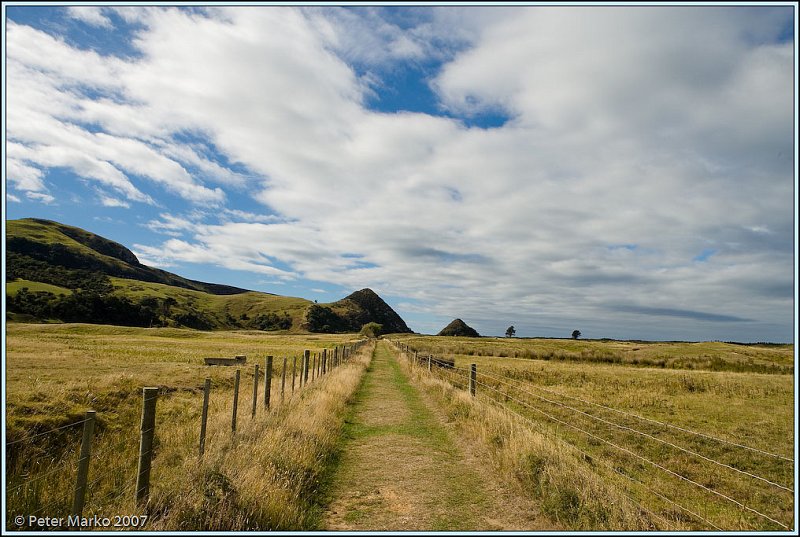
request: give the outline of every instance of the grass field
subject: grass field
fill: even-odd
[[[445,356],[457,355],[523,358],[547,361],[561,361],[615,364],[672,369],[731,371],[786,374],[794,372],[794,346],[790,344],[743,344],[716,342],[642,342],[607,340],[488,338],[443,337],[410,335],[402,336],[402,340],[419,350]]]
[[[440,403],[462,432],[485,443],[498,470],[538,503],[557,525],[570,529],[779,530],[794,526],[793,488],[794,410],[793,347],[557,340],[474,339],[403,335],[392,340],[456,361],[454,370],[414,368],[414,378],[427,390],[438,394]],[[315,384],[292,395],[290,375],[283,404],[279,402],[282,357],[299,357],[306,348],[314,354],[355,339],[355,335],[277,335],[254,331],[207,332],[168,328],[147,329],[96,325],[11,323],[7,324],[6,403],[7,519],[18,513],[43,515],[69,513],[82,419],[87,408],[98,412],[86,513],[141,513],[133,503],[143,386],[159,386],[156,452],[148,529],[317,529],[322,516],[315,501],[342,431],[348,404],[368,363],[368,353]],[[271,385],[275,410],[250,418],[254,365],[267,355],[276,357]],[[239,428],[235,439],[230,433],[234,368],[204,366],[203,357],[246,355],[239,398]],[[202,461],[196,457],[203,382],[207,376],[213,381],[207,454]],[[469,366],[477,364],[477,398],[465,395]]]
[[[130,505],[135,483],[143,386],[159,386],[157,443],[154,481],[174,487],[187,477],[179,472],[196,455],[204,378],[212,378],[207,467],[201,481],[214,497],[214,487],[232,486],[245,495],[250,488],[220,465],[231,449],[230,429],[234,368],[203,366],[203,357],[245,355],[249,360],[242,370],[239,404],[240,439],[264,432],[265,423],[294,423],[284,444],[293,438],[303,457],[313,456],[315,473],[322,472],[323,461],[313,452],[324,451],[335,436],[347,395],[332,384],[319,395],[333,411],[329,413],[298,403],[308,395],[292,394],[291,370],[293,357],[300,357],[306,348],[315,354],[355,339],[354,335],[269,335],[262,332],[205,332],[164,328],[148,329],[94,325],[30,325],[11,323],[7,325],[6,435],[8,475],[7,516],[19,513],[49,515],[69,513],[81,427],[69,425],[80,421],[88,408],[97,411],[97,426],[92,459],[90,495],[85,512],[110,512],[109,508],[126,506],[131,514],[137,510]],[[272,406],[280,404],[280,379],[283,357],[288,357],[289,374],[286,386],[286,405],[298,408],[293,417],[277,412],[268,419],[250,420],[254,363],[261,363],[262,378],[265,355],[275,356],[272,384]],[[206,528],[259,527],[304,527],[311,522],[303,518],[279,519],[272,515],[254,516],[229,527],[208,514]],[[170,496],[169,489],[155,488],[153,505],[160,505],[161,527],[191,527],[173,521],[166,513],[170,505],[190,500]],[[291,456],[284,460],[287,472],[308,472],[308,461],[299,462]],[[324,428],[324,442],[313,436],[316,426]],[[309,487],[302,476],[291,486]],[[343,385],[357,384],[359,373]],[[235,456],[244,464],[244,452]],[[263,397],[263,379],[258,393]]]
[[[528,426],[569,449],[608,482],[612,482],[665,520],[662,529],[714,529],[713,524],[726,530],[765,529],[780,530],[793,525],[794,494],[773,484],[793,489],[794,412],[793,375],[787,373],[793,347],[747,347],[718,343],[696,344],[627,344],[650,356],[670,356],[674,367],[636,363],[618,349],[628,346],[620,342],[586,342],[546,340],[496,340],[399,336],[396,341],[410,345],[420,353],[434,352],[455,359],[455,371],[440,369],[437,375],[462,390],[467,388],[470,364],[476,363],[478,399],[521,415]],[[772,373],[742,372],[741,354],[748,353],[744,364],[760,364],[758,368]],[[613,361],[587,359],[587,353],[620,356]],[[713,352],[719,355],[712,364],[703,357]],[[675,427],[706,434],[702,437],[679,430]],[[720,495],[728,496],[750,509],[740,507]],[[744,445],[773,455],[738,447],[732,444]],[[675,472],[676,476],[654,466],[651,462]],[[679,507],[661,498],[658,493],[674,501]]]

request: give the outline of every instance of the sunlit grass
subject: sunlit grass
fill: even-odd
[[[449,383],[439,388],[452,408],[463,407],[462,395],[449,395],[450,384],[459,388],[453,394],[464,393],[470,364],[478,365],[478,401],[509,409],[529,429],[573,451],[572,458],[584,453],[591,457],[591,464],[582,463],[586,471],[593,471],[656,514],[661,529],[713,529],[712,523],[726,530],[783,529],[779,524],[739,506],[710,491],[721,493],[790,528],[793,524],[794,494],[741,473],[748,472],[793,490],[794,483],[793,462],[733,445],[741,444],[789,459],[793,458],[794,384],[793,375],[648,367],[623,362],[609,363],[567,359],[551,360],[477,355],[484,342],[475,339],[475,349],[468,349],[469,343],[450,338],[416,338],[412,336],[398,340],[438,352],[455,359],[456,370],[433,369],[437,376]],[[497,454],[509,475],[515,475],[505,457],[519,461],[527,455],[505,453],[508,438],[491,431],[493,425],[468,419],[464,429],[477,428],[475,434],[502,447]],[[637,416],[702,433],[727,442],[692,434],[641,419]],[[702,485],[706,490],[655,467],[650,460]],[[721,463],[717,464],[669,446],[666,441]],[[661,493],[695,513],[691,515],[652,492]],[[468,415],[482,415],[471,400]],[[494,352],[514,353],[502,348],[498,340]],[[626,479],[611,469],[615,469],[640,483]],[[516,475],[525,482],[526,475]]]
[[[8,325],[6,431],[8,475],[7,515],[23,513],[51,516],[68,514],[71,504],[81,426],[67,427],[39,437],[35,434],[80,421],[88,408],[98,412],[85,513],[143,512],[132,504],[135,483],[143,386],[159,386],[153,494],[154,502],[149,509],[163,527],[188,528],[188,522],[173,523],[179,513],[170,506],[196,500],[173,495],[163,484],[195,483],[192,479],[209,479],[212,487],[223,473],[239,493],[249,488],[245,467],[233,471],[226,461],[240,443],[254,443],[259,435],[283,434],[280,449],[317,450],[314,430],[318,424],[330,437],[339,423],[338,408],[345,404],[347,386],[358,378],[363,367],[347,366],[300,393],[298,381],[292,398],[291,379],[292,358],[299,358],[307,348],[314,354],[355,339],[352,335],[273,336],[259,332],[204,332],[174,329],[150,329],[89,325]],[[242,355],[248,356],[248,363],[241,368],[237,441],[230,438],[234,367],[205,367],[202,357]],[[314,519],[304,515],[279,523],[273,518],[246,518],[235,522],[212,518],[218,507],[206,505],[211,511],[204,527],[222,529],[253,527],[302,527]],[[207,454],[201,467],[196,466],[203,384],[206,377],[213,379]],[[274,411],[267,419],[263,409],[263,383],[264,357],[274,355],[271,404]],[[260,364],[256,421],[251,419],[254,364]],[[288,376],[283,399],[280,394],[283,358],[288,357]],[[296,471],[301,461],[287,454],[287,471]],[[276,456],[273,447],[260,447],[271,455]],[[319,397],[327,403],[314,403]],[[299,419],[303,425],[290,425]],[[244,450],[237,456],[244,461]]]

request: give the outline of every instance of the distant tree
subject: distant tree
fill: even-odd
[[[514,337],[516,331],[513,325],[511,326],[509,326],[506,331],[505,334],[506,337]]]
[[[572,333],[572,337],[573,339],[577,339],[581,336],[581,332],[578,330],[574,330]]]

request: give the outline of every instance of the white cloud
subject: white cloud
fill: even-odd
[[[6,196],[7,201],[13,202],[16,203],[21,203],[21,199],[13,194],[7,193]]]
[[[111,207],[130,208],[130,204],[128,202],[100,193],[100,201],[103,206],[107,207]]]
[[[241,182],[236,175],[186,149],[176,150],[173,144],[160,139],[170,134],[170,124],[165,116],[156,117],[143,104],[132,101],[118,103],[117,99],[128,92],[122,81],[126,73],[137,69],[137,63],[99,55],[93,51],[75,49],[58,39],[23,25],[9,23],[7,36],[8,48],[8,138],[18,143],[13,148],[32,164],[69,167],[77,174],[112,187],[132,201],[151,203],[152,199],[133,184],[129,176],[136,175],[162,185],[169,191],[194,203],[216,205],[226,198],[221,188],[208,188],[199,183],[177,160],[183,160],[220,182]],[[87,90],[104,92],[108,97],[94,99],[83,95]],[[108,127],[108,132],[95,132],[86,126],[95,123]]]
[[[134,41],[142,57],[124,61],[75,49],[34,29],[12,24],[9,31],[9,134],[19,184],[46,188],[40,169],[65,165],[136,202],[159,196],[153,185],[213,211],[194,219],[165,214],[147,227],[180,236],[157,246],[136,245],[139,253],[157,263],[206,263],[288,279],[301,277],[413,299],[435,315],[474,318],[480,322],[551,327],[581,324],[611,330],[653,330],[651,313],[679,310],[756,319],[786,333],[791,312],[793,205],[792,45],[775,43],[776,10],[678,7],[438,9],[397,22],[378,9],[206,8],[207,17],[172,8],[127,12],[144,26]],[[416,113],[382,113],[364,108],[367,94],[391,82],[392,68],[403,61],[445,60],[432,86],[449,112],[473,116],[501,111],[512,119],[497,129],[466,128],[459,120]],[[233,207],[229,187],[269,206],[267,217]],[[672,319],[670,338],[694,328]],[[209,145],[180,142],[186,132],[208,140]],[[216,162],[206,149],[212,145],[225,155],[227,164]],[[707,248],[717,252],[703,264],[691,261]],[[369,73],[360,77],[350,63],[367,65]],[[87,98],[84,85],[107,97]],[[98,124],[103,132],[88,132],[86,123]],[[253,173],[233,172],[234,164]]]
[[[48,205],[55,203],[55,198],[49,194],[41,192],[26,191],[25,193],[26,197],[32,200],[41,202],[42,203]]]
[[[90,25],[105,28],[109,28],[113,27],[113,24],[109,18],[103,14],[103,8],[94,6],[67,6],[67,12],[70,17],[80,20]]]

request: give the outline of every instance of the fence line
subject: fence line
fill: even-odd
[[[731,441],[720,438],[704,433],[685,428],[672,424],[660,421],[630,412],[628,412],[605,405],[558,392],[539,386],[535,386],[536,389],[585,403],[641,420],[646,421],[681,431],[682,432],[702,437],[722,443],[745,449],[794,463],[793,459],[767,451]],[[508,377],[502,377],[515,382],[521,383],[523,381]]]
[[[707,519],[665,496],[650,487],[645,483],[633,477],[622,472],[606,461],[601,459],[602,464],[608,469],[625,478],[641,486],[651,493],[659,497],[665,501],[704,522],[715,529],[724,531]],[[558,436],[539,427],[539,425],[528,417],[504,405],[500,402],[490,397],[485,397],[484,400],[493,403],[498,408],[510,413],[526,421],[541,433],[552,438],[573,449],[585,457],[591,458],[593,461],[597,459],[577,446]],[[645,510],[666,522],[668,522],[662,517],[638,504]]]
[[[90,440],[99,448],[81,453],[76,462],[71,457],[72,450],[65,452],[54,466],[48,466],[47,470],[21,473],[16,476],[7,475],[6,480],[25,478],[23,482],[6,489],[10,499],[33,503],[27,510],[30,516],[45,512],[59,516],[63,507],[63,515],[74,514],[76,498],[79,492],[85,500],[80,507],[88,506],[90,510],[99,509],[108,498],[120,498],[129,491],[135,491],[135,496],[129,499],[141,504],[147,502],[150,485],[148,477],[152,468],[154,437],[157,427],[154,408],[147,408],[150,397],[157,397],[158,388],[145,389],[141,426],[137,432],[140,442],[138,470],[133,461],[101,470],[90,468],[91,460],[104,460],[118,451],[123,451],[134,441],[132,437],[117,443],[113,442],[109,432],[91,431]],[[311,380],[315,385],[335,369],[347,362],[353,351],[362,347],[366,339],[335,347],[337,359],[327,363],[324,369],[320,355],[316,354],[310,380],[307,375],[312,365],[308,359],[300,366],[301,388],[309,385]],[[65,489],[59,489],[54,485],[43,488],[38,485],[57,473],[74,474],[78,468],[77,483]],[[83,419],[6,443],[8,448],[52,433],[87,423],[92,418],[84,417]],[[269,355],[264,372],[265,381],[264,406],[269,409],[273,369]],[[92,492],[103,482],[120,484],[120,479],[129,483],[98,498]],[[207,379],[204,394],[203,412],[200,418],[203,430],[208,416],[208,396],[210,392],[210,379]],[[284,364],[280,376],[282,403],[284,398],[288,359],[284,358]],[[258,398],[259,374],[254,374],[253,406]],[[196,443],[191,451],[196,456],[202,456],[205,444],[202,432],[199,454]],[[211,441],[218,438],[222,431],[212,431],[209,436]],[[231,424],[234,431],[228,430],[231,436],[235,430],[236,417],[234,413]],[[238,406],[238,391],[234,388],[234,406]],[[131,471],[132,479],[120,473],[122,469]],[[297,372],[295,355],[293,382],[293,392]],[[37,499],[52,499],[41,505]],[[214,409],[224,411],[225,405]],[[91,473],[91,480],[80,478],[85,478]],[[15,509],[12,503],[7,509]],[[37,463],[36,467],[41,468],[41,464]]]
[[[6,447],[17,444],[23,442],[29,441],[35,438],[49,434],[64,429],[85,423],[89,419],[85,418],[78,421],[51,429],[47,431],[41,432],[30,436],[6,443]]]
[[[587,435],[597,440],[607,444],[619,450],[627,453],[642,461],[647,463],[673,476],[690,483],[706,491],[716,495],[738,506],[772,522],[788,530],[789,527],[765,514],[758,511],[726,495],[679,474],[624,447],[618,445],[610,441],[553,416],[525,402],[515,398],[490,386],[482,383],[485,386],[498,392],[524,406],[542,414],[551,419]]]
[[[754,479],[760,480],[772,486],[793,493],[792,489],[772,481],[768,479],[734,467],[691,450],[630,427],[610,421],[565,404],[560,402],[551,400],[526,390],[519,386],[510,384],[502,379],[481,373],[482,376],[489,378],[518,390],[546,402],[566,408],[621,430],[627,430],[663,444],[670,446],[690,455],[695,456],[712,463],[747,476]]]
[[[748,511],[788,530],[789,527],[767,515],[740,502],[724,494],[714,490],[691,479],[683,476],[626,448],[605,439],[551,415],[546,412],[495,388],[484,383],[476,381],[476,383],[496,392],[520,404],[525,407],[540,413],[552,420],[574,429],[595,439],[611,446],[653,466],[671,475],[694,485],[704,490],[728,501],[736,505],[740,508]],[[455,367],[448,364],[441,369],[454,369],[458,374],[469,375],[469,370]],[[446,362],[433,359],[440,364],[446,364]],[[519,389],[516,385],[511,387]]]

